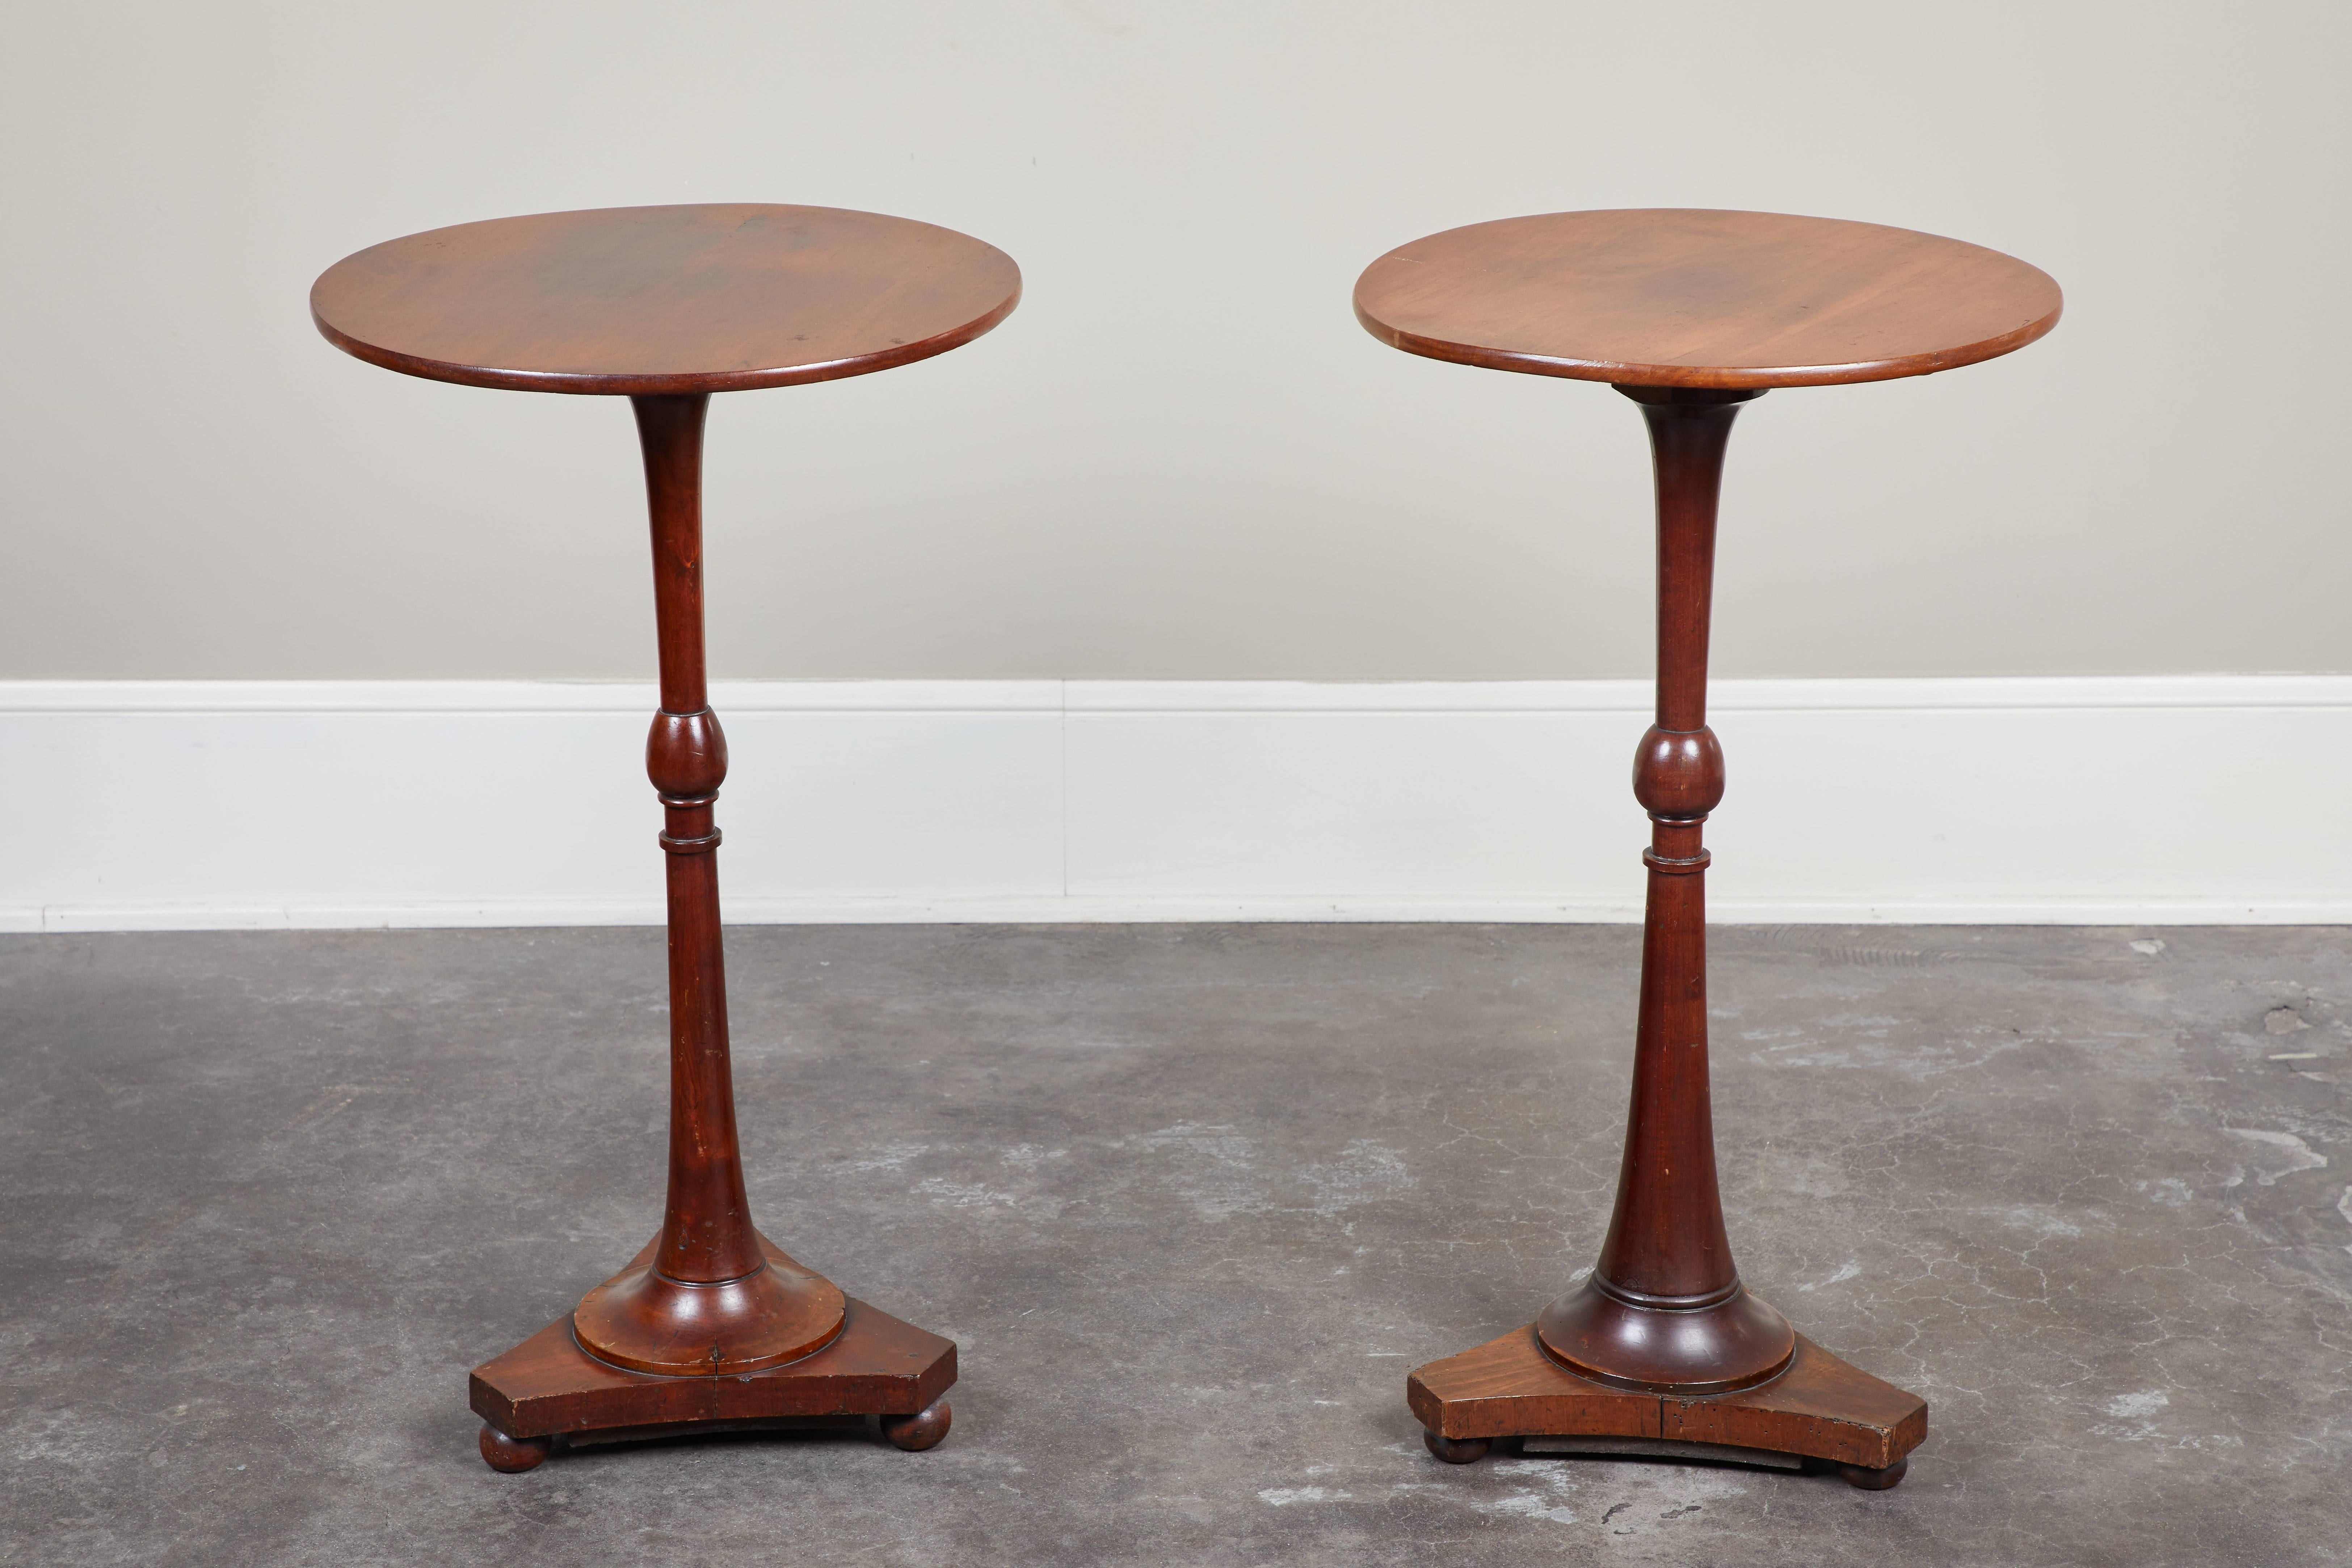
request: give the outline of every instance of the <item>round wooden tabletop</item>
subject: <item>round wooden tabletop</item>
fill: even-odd
[[[2052,330],[2062,310],[2059,286],[2042,270],[1997,251],[1924,233],[1855,222],[1740,211],[1633,209],[1538,215],[1454,228],[1399,247],[1370,264],[1356,285],[1355,312],[1372,335],[1410,353],[1484,367],[1628,384],[1734,389],[1852,383],[1918,375],[1986,360],[2021,347]]]
[[[355,253],[325,271],[311,290],[312,317],[328,340],[361,359],[409,374],[479,386],[583,394],[658,395],[746,390],[835,379],[902,365],[967,343],[1007,317],[1020,298],[1020,270],[1003,252],[956,231],[883,215],[822,207],[744,204],[615,208],[536,215],[460,225],[401,237]]]

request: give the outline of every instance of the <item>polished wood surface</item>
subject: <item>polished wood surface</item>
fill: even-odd
[[[1471,365],[1626,384],[1723,388],[1760,388],[1872,381],[1929,374],[2002,355],[2046,333],[2058,321],[2062,301],[2057,283],[2032,265],[1972,244],[1879,225],[1774,214],[1694,209],[1638,209],[1539,215],[1472,225],[1405,244],[1371,263],[1356,285],[1355,311],[1372,335],[1408,352]]]
[[[477,385],[631,396],[644,465],[654,570],[660,705],[647,735],[646,769],[661,805],[667,896],[671,1110],[667,1196],[661,1234],[623,1270],[586,1293],[572,1314],[474,1374],[481,1458],[502,1472],[535,1468],[557,1436],[863,1415],[881,1415],[886,1438],[909,1451],[933,1447],[949,1432],[954,1345],[863,1306],[759,1235],[751,1217],[735,1116],[717,870],[716,797],[728,772],[726,738],[708,701],[701,514],[703,437],[710,393],[839,378],[902,364],[965,343],[1003,319],[1019,300],[1019,271],[1000,251],[950,230],[876,215],[805,206],[663,206],[546,215],[441,229],[370,248],[331,268],[312,289],[313,314],[323,334],[361,359],[413,374]]]
[[[597,1287],[580,1302],[573,1326],[583,1347],[619,1367],[673,1375],[719,1376],[776,1366],[809,1355],[842,1331],[845,1300],[838,1288],[779,1253],[764,1254],[750,1215],[734,1113],[717,868],[716,798],[728,769],[725,739],[707,700],[700,512],[702,444],[709,395],[633,398],[645,468],[652,540],[661,705],[647,736],[647,770],[667,820],[658,841],[666,853],[672,1071],[669,1166],[664,1228],[653,1258]]]
[[[1797,1335],[1787,1368],[1772,1381],[1748,1389],[1715,1394],[1638,1393],[1595,1383],[1559,1364],[1543,1348],[1531,1324],[1482,1345],[1417,1369],[1408,1379],[1407,1402],[1428,1433],[1433,1452],[1453,1463],[1474,1461],[1497,1438],[1527,1435],[1580,1436],[1701,1444],[1803,1457],[1834,1467],[1852,1485],[1880,1490],[1900,1479],[1908,1454],[1927,1437],[1927,1412],[1925,1401],[1853,1367]]]
[[[1001,250],[950,229],[882,215],[824,207],[735,204],[597,209],[495,219],[427,231],[368,247],[334,265],[313,286],[310,310],[321,333],[356,357],[408,374],[480,386],[581,394],[680,395],[822,382],[903,365],[967,343],[1005,319],[1021,297],[1020,270]]]
[[[1795,1345],[1790,1324],[1740,1285],[1724,1226],[1715,1163],[1707,1054],[1704,887],[1709,858],[1701,827],[1725,792],[1723,750],[1706,721],[1706,660],[1717,512],[1723,461],[1735,416],[1755,391],[1625,387],[1641,405],[1651,431],[1657,505],[1657,650],[1655,721],[1636,749],[1634,795],[1652,818],[1643,964],[1632,1098],[1614,1211],[1597,1267],[1582,1284],[1543,1311],[1538,1337],[1561,1362],[1597,1382],[1704,1394],[1768,1380],[1787,1366]]]
[[[951,1415],[943,1395],[957,1377],[955,1343],[909,1325],[854,1298],[847,1300],[841,1331],[821,1350],[785,1367],[722,1377],[671,1377],[629,1371],[587,1353],[577,1344],[570,1318],[559,1320],[472,1373],[470,1406],[484,1423],[478,1443],[486,1463],[509,1472],[535,1468],[556,1446],[830,1417],[879,1415],[884,1436],[909,1450],[930,1446],[945,1435]],[[643,1268],[659,1243],[642,1251],[631,1267]],[[779,1248],[765,1247],[778,1264],[790,1263]]]
[[[1716,529],[1727,447],[1739,409],[1771,387],[1925,374],[2008,352],[2048,331],[2060,310],[2057,286],[2033,268],[1977,247],[1879,226],[1758,214],[1663,211],[1559,214],[1471,226],[1399,247],[1367,268],[1357,289],[1357,313],[1375,337],[1414,353],[1487,367],[1608,381],[1639,405],[1650,436],[1655,487],[1657,592],[1655,720],[1635,750],[1633,794],[1652,820],[1640,1001],[1627,1130],[1612,1219],[1595,1268],[1523,1331],[1419,1370],[1407,1387],[1435,1457],[1473,1463],[1495,1437],[1591,1435],[1739,1447],[1819,1458],[1861,1488],[1895,1486],[1926,1430],[1926,1405],[1810,1344],[1740,1280],[1724,1222],[1715,1160],[1708,1058],[1703,825],[1725,795],[1724,752],[1706,720]]]

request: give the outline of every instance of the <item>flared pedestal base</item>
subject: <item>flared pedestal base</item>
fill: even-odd
[[[819,1350],[782,1366],[717,1376],[663,1376],[619,1368],[582,1350],[569,1315],[475,1370],[470,1380],[470,1408],[485,1421],[480,1445],[485,1461],[502,1471],[530,1469],[560,1447],[699,1432],[766,1427],[862,1426],[861,1416],[879,1415],[884,1436],[904,1449],[928,1448],[945,1436],[951,1414],[942,1395],[957,1378],[955,1343],[918,1329],[853,1298],[845,1298],[841,1330]]]
[[[1568,1370],[1598,1383],[1641,1392],[1697,1394],[1723,1393],[1767,1382],[1786,1369],[1794,1352],[1795,1334],[1782,1315],[1737,1284],[1713,1300],[1689,1304],[1637,1301],[1602,1285],[1597,1273],[1539,1313],[1535,1329],[1541,1346]]]
[[[842,1330],[845,1300],[837,1287],[802,1267],[761,1237],[764,1266],[752,1275],[718,1284],[692,1284],[665,1277],[649,1260],[656,1247],[649,1246],[628,1268],[588,1292],[572,1314],[573,1334],[582,1346],[601,1359],[632,1371],[679,1376],[738,1375],[798,1361],[820,1349]]]
[[[1699,1395],[1633,1392],[1582,1378],[1546,1353],[1532,1324],[1475,1349],[1424,1365],[1408,1377],[1407,1398],[1437,1456],[1455,1463],[1476,1459],[1498,1437],[1624,1439],[1622,1449],[1583,1440],[1554,1450],[1751,1458],[1768,1464],[1777,1455],[1834,1468],[1854,1485],[1881,1489],[1899,1480],[1908,1455],[1927,1436],[1927,1405],[1920,1398],[1862,1372],[1798,1334],[1789,1367],[1769,1382],[1727,1393]]]

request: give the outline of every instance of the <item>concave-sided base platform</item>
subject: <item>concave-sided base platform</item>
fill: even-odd
[[[674,1377],[632,1372],[600,1361],[578,1346],[569,1314],[508,1352],[473,1370],[469,1405],[486,1424],[481,1450],[493,1468],[514,1470],[535,1467],[558,1441],[582,1443],[765,1426],[836,1425],[821,1418],[881,1415],[885,1435],[903,1448],[929,1447],[945,1435],[950,1413],[940,1398],[958,1375],[954,1342],[903,1322],[854,1298],[846,1298],[844,1329],[830,1343],[799,1361],[755,1373],[711,1377]],[[762,1238],[772,1258],[785,1256]]]
[[[1625,1452],[1662,1453],[1698,1445],[1823,1461],[1857,1486],[1881,1488],[1895,1484],[1909,1454],[1927,1436],[1926,1402],[1845,1363],[1799,1334],[1789,1369],[1767,1383],[1725,1394],[1690,1396],[1633,1392],[1591,1382],[1562,1367],[1543,1351],[1531,1324],[1476,1348],[1425,1365],[1408,1377],[1407,1401],[1430,1435],[1432,1450],[1456,1461],[1477,1458],[1490,1440],[1512,1436],[1632,1439]]]

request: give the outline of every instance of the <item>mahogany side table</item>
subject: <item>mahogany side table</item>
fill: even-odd
[[[1645,1453],[1833,1469],[1857,1488],[1893,1488],[1927,1430],[1925,1401],[1853,1367],[1804,1338],[1739,1281],[1725,1231],[1715,1165],[1707,1060],[1702,825],[1724,795],[1723,752],[1706,721],[1706,663],[1717,496],[1725,448],[1738,407],[1772,388],[1892,379],[1948,370],[2010,353],[2051,331],[2061,312],[2060,289],[2040,269],[1981,247],[1883,226],[1768,214],[1697,209],[1559,213],[1479,224],[1434,235],[1387,253],[1363,272],[1353,297],[1358,318],[1376,338],[1412,353],[1480,367],[1609,383],[1640,405],[1652,440],[1657,513],[1656,720],[1636,751],[1633,792],[1653,820],[1632,1102],[1613,1212],[1595,1268],[1526,1328],[1412,1373],[1406,1393],[1433,1455],[1454,1464],[1475,1461],[1497,1437],[1520,1437],[1530,1451]]]
[[[630,397],[643,452],[652,535],[661,702],[647,742],[647,771],[666,813],[671,1107],[667,1205],[660,1235],[568,1314],[471,1374],[482,1458],[499,1471],[535,1468],[557,1444],[877,1415],[885,1436],[908,1451],[930,1447],[947,1435],[956,1346],[852,1298],[790,1257],[753,1228],[737,1142],[723,973],[713,803],[726,772],[726,743],[706,696],[700,502],[702,433],[710,394],[827,381],[903,365],[963,345],[1005,319],[1020,299],[1019,268],[1003,252],[955,231],[880,215],[802,205],[719,205],[607,209],[505,218],[415,234],[355,253],[323,273],[311,290],[312,317],[327,340],[362,360],[413,375],[477,386]]]

